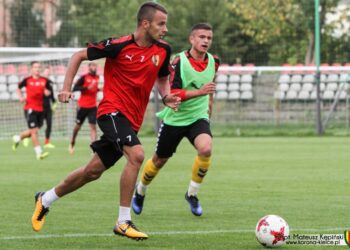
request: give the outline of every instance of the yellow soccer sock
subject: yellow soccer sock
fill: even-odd
[[[208,157],[196,156],[195,160],[192,167],[192,181],[193,181],[197,183],[202,183],[203,179],[205,176],[207,172],[209,167],[210,167],[211,161],[210,157]]]
[[[141,181],[143,185],[149,185],[153,179],[158,173],[160,169],[155,166],[152,160],[153,159],[149,159],[146,163],[143,170],[142,174]]]

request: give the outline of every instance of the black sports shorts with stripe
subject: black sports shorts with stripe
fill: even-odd
[[[123,146],[133,146],[141,144],[137,136],[137,132],[133,130],[129,121],[124,115],[119,112],[107,114],[100,116],[97,120],[98,125],[103,133],[99,140],[95,141],[91,145],[92,150],[97,153],[106,168],[109,168],[115,164],[123,155]]]

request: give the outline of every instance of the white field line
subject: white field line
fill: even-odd
[[[86,233],[78,233],[76,234],[57,234],[39,235],[17,236],[6,236],[0,237],[0,240],[23,240],[40,239],[63,238],[76,238],[97,237],[106,237],[115,236],[111,232],[110,234],[104,233],[98,234],[90,233],[92,234]],[[152,232],[147,232],[149,236],[156,235],[175,235],[173,234],[180,235],[201,235],[210,234],[233,233],[254,233],[254,230],[248,229],[234,229],[232,230],[220,230],[198,231],[174,231]],[[307,232],[312,232],[316,233],[325,232],[329,233],[330,232],[338,231],[338,233],[342,233],[346,230],[349,230],[349,228],[325,228],[321,229],[303,228],[297,228],[290,231]]]

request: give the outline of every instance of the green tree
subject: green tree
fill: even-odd
[[[314,52],[314,2],[309,0],[286,0],[282,1],[278,0],[261,1],[249,0],[230,0],[230,10],[234,13],[241,16],[244,20],[238,25],[243,35],[250,36],[258,44],[265,45],[269,59],[266,63],[275,65],[285,62],[293,63],[302,62],[308,64],[313,62]],[[321,0],[321,24],[322,30],[327,29],[325,22],[325,16],[327,12],[333,11],[334,7],[338,4],[339,0]]]
[[[75,7],[73,4],[73,0],[64,0],[66,1],[61,1],[60,5],[58,6],[57,15],[57,19],[60,20],[61,24],[58,33],[54,36],[49,39],[48,43],[53,47],[74,47],[76,46],[74,38],[76,38],[76,29],[74,25],[74,13]]]
[[[231,42],[236,33],[228,33],[228,27],[232,27],[234,22],[234,17],[227,10],[227,0],[219,0],[215,1],[207,0],[194,0],[190,1],[178,0],[163,0],[159,2],[165,6],[169,12],[168,19],[168,26],[169,32],[166,39],[172,46],[174,52],[179,52],[183,50],[188,49],[190,45],[188,40],[189,32],[192,26],[197,23],[204,22],[211,24],[213,28],[213,34],[214,34],[211,52],[219,55],[223,62],[234,62],[236,57],[236,51],[230,42]]]
[[[174,54],[189,48],[188,36],[190,28],[197,22],[208,22],[213,26],[214,34],[214,39],[211,52],[219,55],[224,63],[254,63],[258,65],[279,65],[287,62],[293,64],[303,62],[307,64],[313,61],[314,43],[314,1],[308,0],[219,0],[215,1],[209,0],[157,0],[168,9],[168,34],[165,39],[172,46]],[[136,12],[144,0],[106,0],[102,1],[88,0],[66,0],[61,2],[58,13],[61,22],[60,31],[54,38],[49,41],[52,46],[83,46],[89,41],[97,41],[109,37],[116,37],[133,32],[136,27]],[[321,16],[322,34],[321,41],[322,61],[332,62],[349,60],[348,53],[349,35],[345,34],[335,37],[333,33],[335,27],[339,26],[339,20],[326,25],[325,20],[326,13],[332,12],[340,0],[321,0]],[[18,2],[29,2],[16,0]]]
[[[42,14],[36,11],[33,7],[33,0],[15,0],[11,6],[10,10],[11,14],[11,25],[13,37],[14,40],[19,47],[40,47],[45,41],[45,34],[43,24]]]

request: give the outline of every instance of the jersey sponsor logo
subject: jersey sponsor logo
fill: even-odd
[[[152,63],[156,66],[160,65],[159,64],[160,59],[159,55],[153,55],[152,58]]]
[[[132,59],[134,55],[127,55],[126,53],[125,57],[131,61],[132,61]]]

